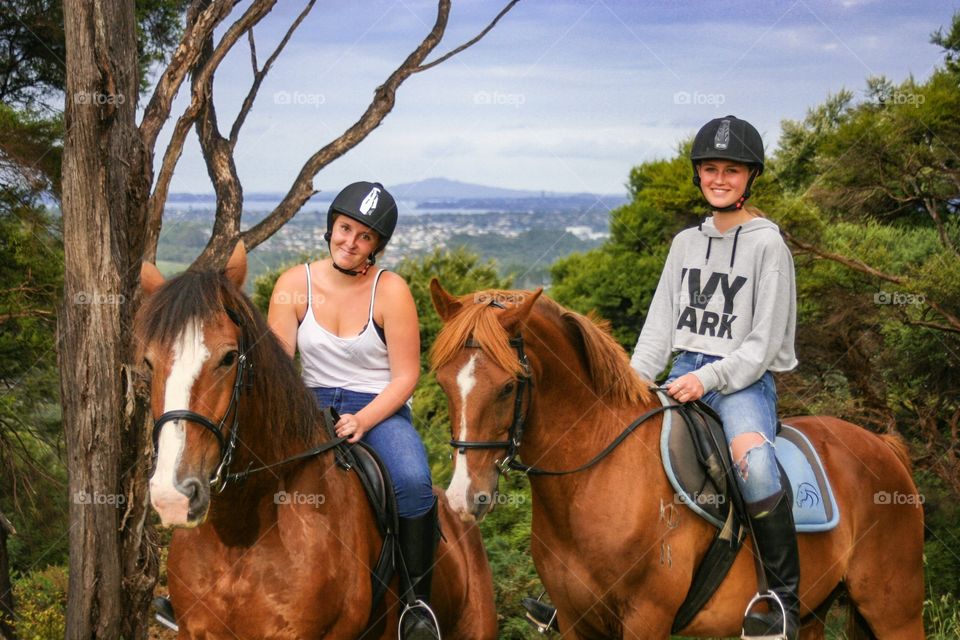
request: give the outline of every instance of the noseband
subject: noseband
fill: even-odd
[[[529,393],[532,382],[532,374],[528,359],[524,351],[522,335],[517,335],[509,340],[509,345],[516,349],[521,370],[517,377],[517,384],[514,405],[514,413],[512,422],[508,432],[508,439],[504,441],[464,441],[451,439],[449,444],[463,453],[469,449],[507,449],[507,454],[495,463],[500,474],[504,474],[510,469],[521,470],[526,467],[515,460],[519,454],[519,448],[523,437],[526,414],[523,410],[523,398],[525,391],[528,398],[527,409],[529,410]],[[470,348],[480,348],[480,344],[470,337],[463,346]]]
[[[227,470],[232,460],[238,438],[239,398],[245,387],[249,391],[252,386],[254,364],[247,359],[245,333],[242,319],[236,311],[228,308],[225,310],[230,319],[240,330],[238,345],[237,371],[229,405],[218,425],[205,416],[186,409],[173,410],[164,413],[154,421],[153,441],[155,453],[157,449],[161,427],[168,422],[187,420],[198,424],[215,436],[219,446],[219,461],[216,469],[209,481],[211,487],[219,487],[219,491],[223,491],[227,485],[230,475]],[[228,418],[232,414],[233,418],[228,437],[225,437],[223,431]]]

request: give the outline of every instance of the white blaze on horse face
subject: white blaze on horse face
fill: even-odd
[[[185,428],[182,420],[175,420],[162,425],[158,443],[156,468],[150,480],[151,502],[165,524],[182,524],[186,522],[189,505],[189,499],[177,489],[177,471],[185,444]],[[203,330],[201,321],[194,321],[188,324],[173,343],[173,362],[165,385],[164,412],[181,409],[189,409],[192,389],[210,353],[203,341]]]
[[[458,451],[454,474],[446,493],[449,502],[454,511],[464,517],[471,513],[469,499],[470,481],[467,466],[466,453]],[[456,378],[461,401],[460,429],[457,440],[466,441],[468,437],[467,424],[467,397],[476,385],[475,371],[477,355],[475,352],[458,374]]]

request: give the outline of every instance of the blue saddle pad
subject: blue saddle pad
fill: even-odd
[[[802,533],[830,531],[839,523],[840,514],[833,491],[819,455],[805,435],[794,427],[784,424],[775,441],[776,457],[788,477],[794,498],[793,511],[797,532]],[[698,486],[685,486],[675,468],[678,455],[693,456],[693,451],[679,451],[671,449],[671,432],[675,424],[685,429],[683,421],[674,419],[674,411],[665,411],[660,444],[664,470],[681,501],[699,515],[719,528],[724,524],[714,513],[710,513],[701,506],[703,502],[697,499],[702,487]],[[664,394],[658,393],[663,403],[671,402]]]

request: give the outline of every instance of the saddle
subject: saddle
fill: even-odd
[[[676,632],[687,626],[720,585],[733,563],[748,530],[746,510],[734,473],[733,463],[719,416],[705,403],[698,401],[676,406],[674,411],[665,412],[661,435],[661,453],[664,469],[676,493],[674,503],[683,504],[719,529],[718,533],[696,571],[689,591],[675,618],[672,631]],[[830,484],[817,453],[807,438],[799,431],[788,425],[778,425],[776,449],[782,484],[792,502],[797,532],[828,531],[839,523],[839,512]],[[674,401],[658,390],[661,404],[677,405]],[[674,424],[673,413],[680,416],[682,424]]]

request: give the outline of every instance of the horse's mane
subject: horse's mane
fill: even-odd
[[[134,327],[139,359],[147,344],[155,341],[163,349],[169,349],[186,324],[195,319],[201,322],[212,320],[229,309],[240,317],[247,347],[248,358],[253,366],[253,381],[247,405],[258,409],[259,415],[255,418],[258,428],[274,430],[272,440],[280,440],[283,433],[304,442],[316,442],[320,414],[315,400],[307,390],[294,364],[268,326],[263,315],[243,292],[222,273],[191,269],[171,279],[145,301],[138,313]]]
[[[631,367],[626,353],[610,334],[608,322],[569,311],[546,296],[540,296],[531,312],[554,324],[571,342],[589,373],[585,381],[600,398],[617,405],[649,404],[653,400],[647,382],[641,379]],[[468,339],[472,338],[489,358],[499,367],[517,375],[521,371],[516,352],[509,345],[509,336],[498,320],[498,311],[488,301],[523,301],[532,292],[489,290],[460,298],[463,308],[443,326],[435,341],[431,354],[431,366],[435,370],[454,359],[464,347]]]

